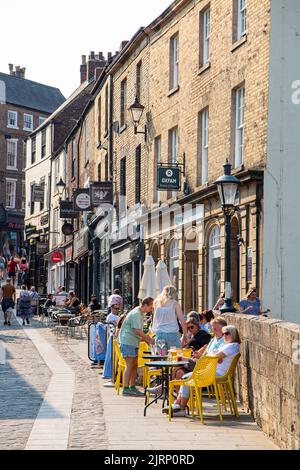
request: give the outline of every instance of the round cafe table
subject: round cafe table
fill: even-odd
[[[175,361],[157,360],[149,362],[145,362],[145,366],[148,367],[158,368],[162,370],[161,371],[162,389],[160,395],[157,396],[151,401],[147,404],[147,396],[145,396],[144,416],[146,416],[147,409],[154,403],[156,403],[158,399],[163,398],[162,407],[163,409],[166,401],[169,405],[169,385],[170,379],[172,375],[172,369],[177,367],[178,368],[184,367],[184,366],[188,365],[188,361]]]
[[[167,359],[169,357],[166,355],[161,355],[163,356],[158,355],[144,354],[143,354],[142,358],[151,361],[163,361]]]

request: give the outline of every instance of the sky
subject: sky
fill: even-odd
[[[141,26],[146,26],[159,15],[171,4],[173,0],[21,0],[0,0],[0,72],[8,73],[8,64],[12,63],[26,68],[26,78],[42,83],[60,88],[66,98],[80,85],[80,75],[79,71],[82,55],[87,55],[92,51],[114,52],[118,50],[122,40],[130,39]]]

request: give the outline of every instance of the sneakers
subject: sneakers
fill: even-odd
[[[149,388],[147,388],[146,391],[148,393],[151,395],[158,395],[162,393],[162,385],[158,385],[160,386]]]
[[[4,325],[7,325],[9,323],[6,321],[5,320]]]
[[[180,405],[176,403],[175,403],[173,404],[172,405],[172,413],[176,413],[180,411]],[[169,407],[166,407],[162,409],[162,413],[168,414],[169,412]]]
[[[125,396],[140,397],[144,397],[144,393],[138,390],[138,389],[134,387],[135,388],[124,388],[122,393],[124,397]]]
[[[22,326],[25,326],[25,321],[23,319]]]
[[[145,396],[144,392],[141,391],[135,387],[131,388],[130,387],[130,391],[134,393],[135,395],[135,396],[139,397],[143,397]]]
[[[29,319],[27,317],[26,319],[27,325],[31,324],[30,323]]]
[[[8,326],[11,326],[11,322],[9,320],[7,323]]]

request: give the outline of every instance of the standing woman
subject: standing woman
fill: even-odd
[[[160,340],[165,342],[167,350],[174,346],[181,349],[186,344],[187,338],[187,326],[182,310],[177,301],[177,292],[175,287],[171,286],[166,286],[163,290],[161,295],[154,301],[154,314],[152,330],[155,334],[158,341]],[[178,322],[180,323],[183,333],[182,344],[181,342]]]
[[[20,299],[18,316],[22,317],[23,323],[23,327],[25,324],[25,319],[28,326],[30,323],[30,319],[32,315],[31,296],[29,291],[28,290],[26,285],[22,285],[20,295]]]

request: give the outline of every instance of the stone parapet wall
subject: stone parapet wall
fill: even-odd
[[[255,420],[262,430],[283,449],[300,449],[300,325],[279,320],[247,315],[228,315],[225,316],[229,324],[235,325],[239,330],[242,342],[241,349],[242,356],[238,366],[236,377],[236,388],[238,396],[246,410],[250,410]]]

